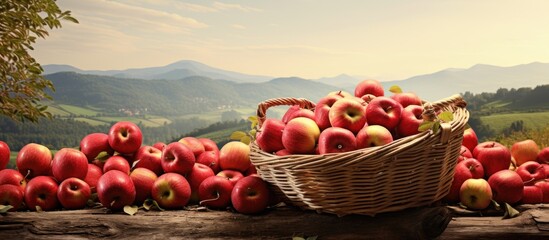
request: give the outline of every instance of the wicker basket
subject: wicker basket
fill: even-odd
[[[445,99],[431,103],[435,110],[452,111],[455,119],[451,122],[442,124],[440,132],[434,134],[431,130],[396,140],[389,144],[342,153],[318,155],[298,155],[278,156],[262,151],[255,143],[251,144],[251,161],[256,167],[260,176],[269,183],[273,189],[286,203],[305,209],[336,214],[340,216],[348,214],[374,215],[379,213],[397,211],[409,208],[429,205],[443,198],[449,191],[463,136],[464,129],[470,115],[465,108],[465,103],[459,94]],[[260,124],[265,120],[267,108],[277,106],[298,104],[304,108],[313,109],[315,104],[305,99],[287,98],[278,98],[261,102],[258,106],[257,114]]]

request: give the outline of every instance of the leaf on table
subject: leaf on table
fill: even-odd
[[[0,214],[4,214],[8,212],[9,210],[13,208],[13,206],[11,205],[0,205]]]
[[[127,214],[132,216],[136,214],[138,212],[139,208],[138,206],[132,205],[134,206],[127,205],[125,207],[124,205],[123,211]]]
[[[520,212],[507,203],[504,203],[505,212],[503,218],[501,219],[507,219],[517,217],[520,213]]]

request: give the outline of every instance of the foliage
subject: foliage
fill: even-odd
[[[492,139],[508,147],[511,147],[515,142],[522,141],[527,139],[531,139],[537,143],[540,148],[549,147],[549,125],[544,128],[540,129],[528,129],[517,131],[512,132],[507,135],[502,134],[497,136]]]
[[[51,99],[45,90],[54,88],[53,84],[42,76],[43,69],[39,63],[29,54],[29,50],[33,50],[33,45],[38,37],[43,38],[49,35],[47,29],[60,28],[62,20],[78,23],[76,19],[72,17],[70,11],[61,11],[54,0],[36,0],[32,1],[10,0],[3,0],[0,6],[0,80],[1,84],[0,91],[0,113],[14,119],[21,121],[29,120],[35,122],[41,117],[52,117],[47,110],[47,106],[40,105],[39,101],[46,98]]]

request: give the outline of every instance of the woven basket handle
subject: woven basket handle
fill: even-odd
[[[266,120],[266,114],[267,110],[271,107],[288,105],[289,106],[298,105],[302,108],[309,109],[314,109],[315,105],[316,104],[304,98],[293,98],[287,97],[289,98],[276,98],[263,101],[258,104],[257,115],[260,127],[265,120]]]
[[[460,94],[456,94],[449,97],[431,103],[431,104],[435,109],[439,109],[445,107],[445,106],[454,105],[457,107],[461,108],[465,108],[467,104],[466,103]]]

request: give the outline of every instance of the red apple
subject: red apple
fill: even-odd
[[[404,137],[414,135],[420,132],[418,129],[423,120],[422,113],[423,115],[423,107],[416,105],[409,105],[402,110],[401,118],[397,126],[396,131],[399,137]]]
[[[102,175],[103,173],[102,169],[97,166],[94,164],[88,163],[88,169],[86,177],[85,176],[84,180],[89,186],[93,194],[94,192],[95,194],[96,190],[97,182]]]
[[[200,163],[205,165],[209,167],[213,170],[214,173],[218,173],[221,170],[219,166],[219,151],[206,151],[200,155],[196,160],[196,163]]]
[[[232,141],[225,144],[220,150],[219,160],[220,168],[223,170],[236,170],[242,172],[246,171],[249,167],[251,163],[249,153],[250,155],[250,147],[244,143],[236,141]]]
[[[227,208],[230,205],[231,195],[233,188],[233,184],[226,178],[218,176],[212,176],[205,179],[199,186],[198,190],[198,194],[201,206],[205,206],[210,208],[221,209]]]
[[[536,142],[530,139],[529,139],[521,141],[517,142],[516,142],[512,145],[511,150],[511,154],[513,158],[514,158],[517,165],[518,166],[519,166],[526,162],[531,161],[536,161],[538,154],[540,150]]]
[[[244,172],[243,173],[244,176],[248,176],[253,174],[257,174],[257,170],[256,166],[252,163],[251,163],[249,168]]]
[[[91,133],[82,138],[80,142],[80,150],[87,158],[88,162],[92,162],[101,152],[105,152],[109,155],[113,155],[114,151],[109,144],[108,139],[108,135],[104,133]]]
[[[273,153],[280,150],[284,148],[282,141],[282,135],[285,125],[281,120],[276,119],[268,118],[263,123],[260,129],[255,136],[257,145],[264,151],[269,153]]]
[[[344,128],[349,130],[355,134],[363,128],[366,123],[366,115],[365,106],[353,98],[343,98],[338,100],[334,103],[330,109],[329,114],[329,119],[331,127],[337,127]]]
[[[320,154],[333,153],[352,151],[357,149],[357,141],[353,133],[345,128],[334,127],[330,127],[322,131],[319,137],[318,144],[318,150]]]
[[[283,123],[286,124],[291,120],[290,118],[292,114],[296,111],[297,111],[302,108],[298,105],[293,105],[289,107],[285,113],[282,118]]]
[[[21,204],[24,200],[24,193],[18,186],[10,184],[4,184],[0,185],[0,205],[11,205],[13,208],[8,211],[15,211],[19,209],[21,205]]]
[[[43,211],[47,211],[54,210],[58,205],[57,193],[58,189],[58,183],[50,176],[36,176],[28,182],[26,187],[24,196],[26,205],[28,209],[33,210],[37,210],[38,205]]]
[[[318,138],[320,134],[320,130],[314,121],[308,118],[301,117],[293,119],[287,123],[282,135],[282,141],[284,146],[290,153],[295,154],[305,154],[314,153]]]
[[[50,175],[51,171],[51,167],[52,155],[51,151],[46,147],[42,145],[34,143],[29,143],[22,148],[19,152],[16,159],[16,164],[17,168],[23,176],[29,179],[33,178],[37,176],[46,176]]]
[[[163,142],[157,142],[155,143],[151,146],[161,151],[163,150],[163,148],[167,145]]]
[[[178,173],[184,176],[189,173],[194,165],[195,161],[194,153],[192,151],[188,146],[182,143],[178,142],[172,142],[167,145],[164,149],[162,153],[162,167],[165,173],[171,172]]]
[[[83,209],[86,205],[91,196],[91,191],[90,187],[84,180],[74,177],[70,177],[61,182],[58,189],[57,193],[57,197],[62,206],[66,209],[72,210],[77,209]]]
[[[284,156],[291,155],[291,154],[287,149],[283,149],[278,151],[275,153],[275,155],[280,156]]]
[[[305,109],[301,108],[291,113],[289,117],[288,116],[287,121],[289,121],[292,119],[299,117],[305,117],[314,120],[314,113],[312,110],[308,109]]]
[[[0,170],[5,169],[10,159],[10,149],[7,143],[3,141],[0,141]]]
[[[219,150],[217,143],[211,139],[207,138],[198,138],[198,139],[204,147],[205,149],[205,151],[214,151],[218,152]]]
[[[538,186],[534,185],[526,185],[528,186],[524,186],[523,196],[521,202],[523,204],[538,204],[543,202],[544,198],[542,189]]]
[[[505,202],[510,204],[514,204],[518,202],[522,199],[524,185],[520,176],[515,172],[511,170],[505,169],[507,170],[502,170],[495,173],[489,177],[488,181],[490,185],[493,192],[493,199],[498,202]]]
[[[4,170],[0,170],[0,185],[8,184],[17,186],[24,193],[27,183],[24,176],[18,171],[13,169],[2,169]]]
[[[134,202],[136,195],[136,190],[133,182],[130,177],[127,173],[116,170],[112,170],[104,173],[99,179],[97,183],[97,191],[99,202],[105,207],[112,210],[121,210],[125,205],[130,205]]]
[[[121,121],[112,125],[108,133],[108,141],[110,146],[116,151],[123,154],[130,154],[136,152],[141,146],[143,139],[141,130],[135,123],[127,121]]]
[[[162,151],[154,147],[145,145],[138,150],[135,156],[136,161],[134,168],[146,168],[152,171],[157,175],[161,175],[163,173],[162,164]]]
[[[341,90],[337,90],[339,91],[333,91],[328,93],[326,96],[330,96],[335,95],[346,98],[355,97],[354,95],[348,92]]]
[[[386,128],[382,126],[378,125],[370,125],[365,127],[359,131],[356,137],[357,139],[357,145],[358,149],[370,147],[379,146],[385,145],[393,141],[393,137],[390,131]]]
[[[315,106],[314,115],[314,119],[318,126],[321,131],[329,127],[331,127],[331,124],[329,118],[329,112],[334,103],[338,100],[342,98],[343,98],[343,96],[335,94],[331,94],[333,95],[328,95],[320,99],[318,103]]]
[[[216,176],[217,176],[225,178],[229,180],[233,185],[235,184],[244,177],[243,173],[233,170],[223,170],[216,174]]]
[[[536,156],[536,161],[543,164],[549,164],[549,147],[546,147],[539,151],[537,158]]]
[[[6,206],[10,204],[13,208],[7,211],[17,211],[20,207],[24,200],[24,191],[21,190],[18,186],[11,184],[0,184],[0,205]]]
[[[414,93],[410,92],[405,92],[401,93],[396,93],[391,96],[391,98],[395,100],[401,104],[403,108],[406,108],[408,106],[413,105],[418,106],[422,106],[423,104],[422,100]]]
[[[400,120],[402,111],[402,106],[396,101],[388,97],[377,97],[368,104],[366,108],[367,124],[370,125],[379,125],[383,126],[389,130],[393,130],[398,124]]]
[[[445,196],[445,200],[452,202],[457,202],[460,200],[459,196],[460,192],[460,188],[465,180],[473,178],[482,178],[484,175],[484,170],[481,163],[476,160],[475,158],[470,158],[458,163],[455,168],[453,181],[449,193]]]
[[[547,177],[548,175],[549,177],[549,164],[541,164],[543,167],[544,171]],[[549,178],[548,176],[547,178]]]
[[[472,128],[468,128],[464,130],[462,145],[466,146],[470,151],[471,152],[473,152],[475,148],[478,144],[478,138],[475,132]]]
[[[461,144],[460,151],[460,155],[458,157],[458,162],[460,162],[468,158],[473,158],[473,156],[471,152],[466,146],[462,145]]]
[[[120,155],[116,155],[109,158],[108,158],[104,165],[103,170],[104,174],[105,173],[112,170],[117,170],[125,173],[129,175],[131,167],[127,159]]]
[[[528,161],[519,166],[515,171],[517,172],[522,179],[525,185],[534,185],[537,181],[545,179],[547,177],[544,168],[540,163],[533,161]]]
[[[491,141],[487,141],[479,144],[475,148],[473,152],[473,157],[477,159],[483,165],[485,172],[485,178],[489,178],[493,174],[501,170],[508,169],[511,163],[511,154],[509,150],[504,146],[496,142]]]
[[[236,183],[231,194],[231,200],[232,204],[236,211],[246,214],[256,214],[261,212],[265,210],[268,205],[270,192],[267,183],[261,178],[257,176],[252,176],[245,177]]]
[[[198,191],[198,189],[201,183],[207,178],[212,176],[216,176],[212,169],[207,166],[203,164],[197,163],[195,163],[191,171],[186,177],[191,188],[191,197],[190,201],[193,202],[198,202],[199,198]]]
[[[73,177],[83,179],[86,177],[88,169],[88,161],[86,155],[80,151],[72,148],[63,148],[56,152],[53,158],[51,165],[53,176],[58,180],[56,181],[62,182],[66,179]]]
[[[384,96],[384,91],[383,87],[379,81],[371,79],[367,79],[362,81],[356,85],[354,95],[357,97],[361,97],[367,94],[371,94],[377,97],[382,96]]]
[[[146,168],[136,168],[130,173],[130,177],[135,187],[136,193],[134,203],[139,205],[143,203],[146,199],[151,197],[151,190],[154,183],[158,178],[156,174],[152,171]]]
[[[460,189],[460,195],[459,193],[461,203],[468,208],[477,210],[481,210],[486,208],[490,205],[492,198],[492,193],[491,188],[489,184],[486,180],[481,178],[479,179],[475,179],[471,178],[464,181]]]
[[[206,150],[205,149],[201,142],[196,138],[194,137],[184,137],[179,140],[180,143],[182,143],[187,146],[191,149],[195,157],[195,159],[202,153]]]
[[[547,180],[543,180],[535,183],[534,185],[538,187],[542,190],[543,195],[543,199],[542,203],[549,203],[549,183]]]
[[[189,184],[187,180],[181,175],[177,173],[173,173],[169,172],[162,175],[154,182],[151,192],[153,199],[158,203],[160,207],[168,209],[181,209],[186,206],[190,199],[191,195],[191,189]]]

